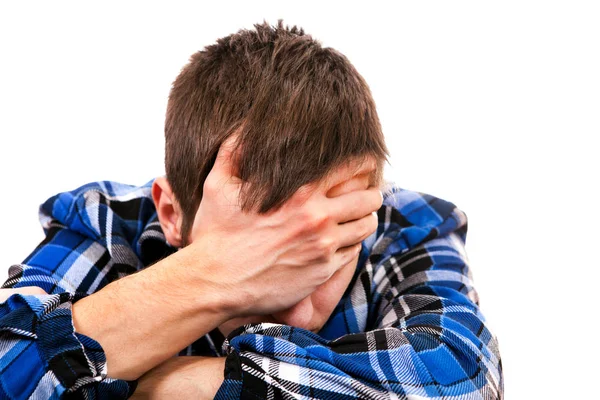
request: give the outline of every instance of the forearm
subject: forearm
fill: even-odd
[[[206,357],[184,356],[171,358],[153,369],[141,377],[132,399],[153,399],[176,398],[180,400],[191,399],[213,399],[224,379],[225,358],[215,357]]]
[[[99,342],[105,352],[107,363],[107,373],[109,377],[130,380],[137,378],[147,371],[172,356],[195,340],[216,327],[228,318],[218,297],[219,293],[204,285],[202,281],[186,273],[185,257],[176,254],[141,272],[121,279],[110,284],[100,291],[73,304],[73,323],[76,331],[92,338]]]

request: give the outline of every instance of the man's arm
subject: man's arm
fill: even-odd
[[[134,224],[116,220],[107,205],[131,197],[131,192],[120,197],[106,196],[96,187],[74,194],[61,194],[45,205],[47,214],[42,216],[47,232],[47,238],[22,265],[11,267],[9,280],[2,287],[38,286],[51,295],[13,295],[0,305],[0,338],[3,347],[15,349],[3,354],[0,360],[0,378],[7,396],[20,397],[32,395],[42,397],[82,390],[116,398],[125,396],[132,391],[125,381],[110,378],[135,379],[218,325],[222,320],[246,313],[268,313],[288,307],[307,295],[353,257],[363,234],[368,237],[370,212],[382,202],[377,189],[330,200],[317,191],[323,188],[303,189],[288,205],[269,215],[242,212],[236,206],[236,181],[213,168],[219,175],[209,175],[200,212],[214,216],[204,227],[206,239],[188,247],[142,271],[126,278],[117,279],[144,267],[124,238]],[[278,282],[300,274],[304,277],[291,292],[283,291]],[[350,168],[333,177],[332,184],[348,179]],[[216,168],[223,157],[217,157]],[[349,212],[339,212],[350,206]]]
[[[225,357],[176,356],[171,358],[148,372],[139,379],[137,387],[132,399],[166,399],[191,400],[214,399],[216,394],[224,379],[223,372],[225,368]]]

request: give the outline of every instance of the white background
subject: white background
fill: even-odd
[[[3,281],[9,265],[20,262],[43,237],[37,221],[37,206],[49,196],[91,181],[105,179],[140,185],[163,172],[163,121],[169,86],[191,54],[218,38],[265,19],[300,25],[323,43],[344,52],[371,85],[392,156],[387,176],[406,188],[430,193],[457,203],[469,216],[468,250],[483,312],[500,341],[505,371],[507,399],[590,398],[597,394],[597,365],[585,362],[599,357],[594,321],[597,317],[598,241],[598,136],[600,132],[600,11],[595,2],[557,1],[436,1],[403,3],[300,1],[289,3],[246,2],[203,5],[169,1],[160,6],[148,3],[116,2],[90,3],[57,1],[0,6],[0,274]]]

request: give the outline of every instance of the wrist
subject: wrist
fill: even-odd
[[[189,245],[171,256],[174,265],[165,269],[173,268],[178,270],[168,274],[177,274],[190,303],[196,311],[211,311],[221,323],[246,314],[252,307],[253,301],[251,296],[246,295],[247,289],[237,283],[236,277],[227,275],[231,268],[230,263],[224,260],[224,250],[217,249],[209,236],[203,236],[194,241],[193,245]]]
[[[212,261],[190,249],[184,248],[147,270],[154,275],[152,279],[156,282],[155,287],[161,290],[160,296],[171,302],[176,303],[180,314],[179,318],[193,318],[199,315],[209,316],[216,326],[230,318],[233,312],[232,307],[228,307],[226,302],[229,292],[226,286],[219,282],[217,273],[219,266]]]

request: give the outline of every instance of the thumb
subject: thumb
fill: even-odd
[[[219,175],[220,178],[232,178],[238,181],[238,170],[235,155],[240,151],[236,148],[238,135],[232,133],[220,146],[214,164],[210,173]]]

